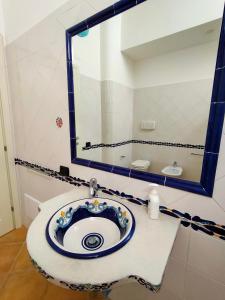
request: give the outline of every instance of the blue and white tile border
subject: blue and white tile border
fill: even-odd
[[[134,140],[128,140],[116,143],[108,144],[104,143],[96,144],[91,144],[90,142],[86,142],[86,145],[81,149],[85,151],[94,149],[99,148],[113,148],[123,146],[129,144],[140,144],[154,146],[160,146],[169,147],[180,148],[193,149],[204,150],[206,146],[197,144],[196,145],[192,144],[186,144],[174,142],[164,142],[160,141],[142,140],[138,140],[132,139]]]
[[[169,215],[173,217],[181,219],[181,224],[186,227],[190,226],[193,230],[198,231],[198,230],[208,235],[216,237],[225,241],[225,225],[216,224],[215,222],[208,220],[203,219],[198,216],[192,216],[188,213],[183,213],[179,211],[174,209],[170,209],[164,206],[160,206],[160,212]],[[62,176],[59,172],[34,164],[28,162],[17,158],[15,160],[15,164],[29,168],[38,172],[41,172],[48,176],[53,177],[58,180],[66,182],[77,187],[85,186],[89,188],[89,182],[79,178],[70,176]],[[140,205],[147,205],[147,201],[121,192],[117,191],[98,185],[99,190],[105,194],[113,196],[117,196],[123,199],[125,199],[135,204]]]
[[[31,261],[33,265],[42,276],[54,283],[65,288],[67,288],[76,291],[80,291],[80,292],[84,291],[95,292],[99,292],[106,293],[106,294],[110,293],[112,287],[120,281],[126,279],[130,279],[134,280],[149,290],[155,293],[159,291],[161,286],[155,286],[140,277],[135,275],[131,275],[126,278],[119,280],[107,283],[103,283],[99,285],[95,284],[75,284],[57,280],[57,279],[50,275],[40,267],[36,261],[31,257]]]

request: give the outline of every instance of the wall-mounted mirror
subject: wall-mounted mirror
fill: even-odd
[[[68,31],[69,48],[68,54],[70,66],[68,72],[70,81],[69,85],[70,100],[70,107],[74,107],[75,117],[71,117],[71,130],[74,134],[73,138],[77,142],[72,144],[72,158],[85,165],[101,166],[107,170],[107,165],[124,171],[124,175],[137,174],[155,174],[156,181],[165,180],[169,178],[190,181],[197,184],[202,180],[203,161],[206,157],[206,140],[211,103],[215,69],[223,12],[223,1],[149,0],[137,5],[131,0],[129,6],[135,6],[116,15],[116,7],[123,11],[128,1],[121,1],[107,10],[102,15],[108,13],[110,17],[114,8],[114,16],[94,26],[88,26],[84,29],[82,23]],[[92,17],[89,21],[97,20],[101,15]]]

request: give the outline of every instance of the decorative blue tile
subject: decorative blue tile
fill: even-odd
[[[172,188],[176,188],[190,192],[199,194],[203,195],[207,195],[207,192],[205,191],[200,183],[188,181],[186,180],[169,177],[166,177],[165,186],[171,187]]]
[[[72,139],[76,139],[75,136],[76,138],[75,131],[75,116],[74,112],[69,112],[69,116],[70,130],[70,138]]]
[[[85,159],[75,158],[72,162],[76,164],[82,165],[85,166],[89,166],[90,162],[90,161]]]
[[[69,107],[69,112],[73,112],[74,114],[75,110],[74,95],[74,93],[70,92],[72,93],[68,93],[68,97]]]
[[[112,173],[113,173],[125,176],[129,176],[130,170],[130,169],[122,167],[114,166],[113,165]]]
[[[89,167],[98,169],[104,171],[111,172],[112,170],[112,165],[102,163],[93,161],[91,161],[89,165]]]
[[[216,170],[218,158],[218,154],[209,153],[205,153],[203,161],[203,165],[201,178],[201,182],[202,186],[204,186],[207,192],[208,196],[212,196],[214,184]]]
[[[66,31],[68,35],[73,36],[88,29],[88,26],[86,21],[87,20],[83,21],[77,24],[70,28]]]
[[[118,14],[127,10],[135,6],[136,6],[137,2],[136,0],[122,0],[114,4],[115,12],[117,14]]]
[[[113,5],[109,7],[88,18],[86,21],[88,28],[90,28],[114,16],[115,14],[114,6]]]
[[[205,150],[206,152],[219,153],[219,151],[221,136],[223,127],[224,117],[225,107],[225,103],[211,103],[209,119],[208,124],[206,141]]]
[[[73,164],[75,157],[76,159],[77,154],[76,151],[76,140],[73,138],[71,138],[70,141],[71,155],[71,161]]]
[[[224,86],[225,79],[225,68],[221,68],[223,69],[217,69],[215,72],[214,82],[213,86],[212,97],[212,102],[225,102],[225,84]]]
[[[218,54],[217,59],[216,68],[220,68],[225,66],[225,46],[224,48],[225,42],[225,20],[223,17],[223,22],[222,22],[220,38]]]
[[[71,61],[67,61],[67,71],[68,87],[68,93],[72,93],[74,92],[74,88],[73,73],[73,65]]]
[[[196,231],[200,230],[201,231],[211,236],[215,235],[214,234],[213,232],[202,226],[197,225],[199,224],[193,223],[191,224],[191,228],[195,230]]]
[[[166,177],[155,174],[139,171],[131,169],[130,176],[132,178],[138,179],[154,183],[158,183],[159,184],[164,185],[165,178]]]
[[[71,61],[72,63],[72,47],[71,45],[72,41],[72,37],[66,30],[66,53],[67,61]]]

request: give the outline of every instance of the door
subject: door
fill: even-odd
[[[14,228],[13,222],[13,218],[11,209],[10,194],[10,187],[8,179],[8,173],[4,148],[3,122],[1,111],[1,98],[0,100],[0,236],[5,234],[10,231]]]

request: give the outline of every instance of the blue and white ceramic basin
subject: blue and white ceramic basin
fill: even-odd
[[[49,221],[46,228],[46,237],[48,242],[53,249],[64,256],[80,259],[92,259],[108,255],[118,250],[126,244],[131,239],[135,229],[135,220],[133,214],[125,205],[113,200],[101,198],[96,198],[92,199],[84,199],[75,201],[68,204],[57,211],[54,214]]]

